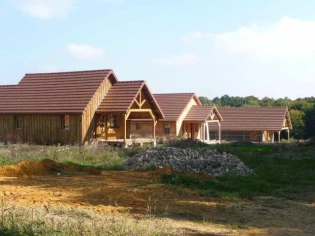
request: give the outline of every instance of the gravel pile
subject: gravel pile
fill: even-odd
[[[235,155],[224,153],[226,152],[221,153],[216,150],[212,150],[200,151],[192,149],[183,149],[171,147],[165,147],[163,148],[157,148],[149,149],[142,153],[136,155],[123,163],[123,168],[130,170],[144,170],[153,167],[158,167],[156,168],[167,166],[171,167],[175,171],[179,171],[199,173],[202,172],[212,176],[237,175],[243,176],[248,175],[254,172],[249,168],[239,159]]]

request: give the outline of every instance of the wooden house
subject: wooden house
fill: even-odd
[[[48,144],[57,143],[83,143],[95,140],[122,142],[126,144],[130,141],[130,119],[149,119],[152,125],[151,134],[149,141],[155,141],[155,130],[157,121],[164,118],[163,113],[147,85],[145,81],[124,81],[120,82],[112,70],[95,70],[93,71],[86,71],[51,73],[27,74],[17,85],[7,86],[0,86],[0,141],[28,142]]]
[[[156,135],[161,138],[181,137],[195,140],[197,139],[206,142],[210,142],[208,123],[214,123],[220,128],[220,122],[223,121],[222,117],[215,106],[203,106],[196,95],[193,93],[170,93],[168,94],[153,94],[157,101],[163,112],[165,117],[157,122]],[[144,120],[132,120],[131,125],[131,135],[135,137],[146,137],[150,132],[152,125]],[[220,137],[218,137],[217,141],[220,141]]]
[[[220,108],[218,109],[220,113],[224,118],[224,120],[221,124],[222,139],[228,141],[245,141],[268,142],[275,142],[275,133],[277,133],[278,141],[280,141],[280,135],[282,131],[286,130],[288,135],[288,139],[289,141],[290,130],[292,130],[292,125],[289,113],[288,108],[284,107],[255,107],[235,108],[229,107],[231,108]],[[216,139],[219,135],[219,131],[216,125],[209,124],[210,132],[210,138]]]

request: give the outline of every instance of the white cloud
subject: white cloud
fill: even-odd
[[[73,7],[73,0],[17,0],[16,3],[17,8],[23,12],[25,14],[33,17],[47,20],[48,19],[59,18],[66,17],[69,13]]]
[[[189,65],[196,64],[197,60],[197,56],[195,54],[189,53],[181,53],[183,54],[173,55],[168,55],[161,57],[153,58],[153,62],[157,64],[167,65],[184,66]]]
[[[225,48],[234,53],[246,55],[257,59],[270,61],[288,59],[309,59],[315,56],[315,21],[304,21],[299,19],[284,17],[268,27],[262,27],[255,25],[240,28],[235,31],[219,34],[216,37]]]
[[[71,43],[73,44],[69,44],[67,50],[70,55],[79,60],[91,60],[104,56],[105,54],[104,50],[101,48],[99,48],[84,44],[77,44]]]

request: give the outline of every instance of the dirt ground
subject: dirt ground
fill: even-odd
[[[303,200],[296,201],[267,197],[258,197],[251,201],[239,200],[231,201],[202,197],[196,192],[174,186],[163,185],[157,183],[157,178],[167,170],[161,170],[153,172],[139,172],[86,170],[67,165],[62,165],[49,160],[38,163],[23,162],[15,166],[0,167],[0,197],[4,197],[9,204],[28,206],[32,205],[37,206],[41,205],[52,206],[67,206],[92,210],[104,214],[111,214],[117,212],[126,212],[140,218],[149,215],[168,218],[172,221],[174,226],[185,230],[188,234],[201,235],[315,235],[315,188],[303,194]]]

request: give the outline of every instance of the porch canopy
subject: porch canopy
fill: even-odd
[[[125,143],[128,136],[128,122],[132,120],[146,120],[151,119],[153,124],[152,133],[152,138],[155,142],[155,129],[157,120],[164,118],[164,115],[158,104],[149,89],[145,81],[125,81],[121,82],[119,81],[112,86],[99,106],[96,113],[100,115],[104,114],[107,115],[123,115],[122,123],[122,127],[117,127],[117,131],[119,129],[120,136]],[[106,127],[107,132],[106,136],[108,140],[108,127]]]
[[[218,127],[219,131],[219,139],[218,141],[220,144],[221,140],[221,128],[220,130],[221,124],[219,123],[223,121],[223,119],[215,105],[201,105],[203,106],[193,105],[184,120],[185,125],[186,124],[191,123],[192,125],[191,126],[193,130],[193,126],[198,126],[198,130],[200,130],[200,136],[202,141],[207,143],[211,143],[210,142],[209,123],[216,123]],[[187,130],[184,131],[187,132]]]

